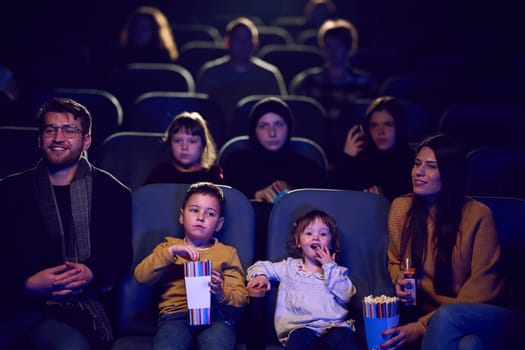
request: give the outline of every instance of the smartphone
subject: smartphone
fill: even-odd
[[[353,132],[352,136],[353,136],[359,133],[364,133],[364,130],[362,124],[358,124],[358,128]]]

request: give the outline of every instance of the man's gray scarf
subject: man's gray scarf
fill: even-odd
[[[62,249],[64,261],[81,262],[87,260],[90,256],[90,229],[89,231],[91,208],[92,180],[92,167],[86,158],[82,157],[79,162],[75,175],[70,185],[70,196],[72,217],[71,221],[70,234],[74,239],[73,249],[67,249],[69,242],[65,242],[64,231],[54,191],[49,179],[48,169],[45,163],[41,160],[37,165],[35,169],[35,184],[38,203],[46,226],[52,238],[62,237]]]

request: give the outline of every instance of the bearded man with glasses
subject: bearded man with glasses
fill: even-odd
[[[38,144],[42,152],[42,157],[35,167],[0,180],[0,265],[4,267],[3,280],[4,307],[0,313],[0,349],[108,349],[113,341],[112,316],[115,285],[130,268],[132,252],[131,243],[131,191],[108,173],[93,166],[88,160],[86,154],[91,142],[91,115],[85,107],[73,100],[65,98],[53,98],[45,103],[38,112],[37,119],[39,129]]]

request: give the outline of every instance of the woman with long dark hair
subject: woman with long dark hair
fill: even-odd
[[[415,153],[409,144],[406,112],[402,102],[391,96],[382,96],[373,100],[368,107],[365,116],[365,122],[360,130],[360,125],[355,125],[349,129],[343,148],[337,158],[333,184],[335,188],[354,190],[365,190],[385,196],[390,201],[399,196],[411,192],[410,172],[413,164]]]
[[[466,161],[465,155],[454,139],[444,135],[437,135],[426,139],[419,145],[412,172],[413,193],[396,198],[392,204],[389,217],[389,232],[388,267],[397,295],[404,304],[412,302],[411,292],[406,289],[408,282],[405,278],[407,260],[415,270],[417,305],[404,307],[401,316],[401,326],[388,329],[384,334],[393,336],[383,345],[392,348],[420,343],[435,313],[441,306],[456,303],[498,304],[502,299],[505,283],[501,269],[501,250],[492,213],[487,206],[465,195],[465,183]]]

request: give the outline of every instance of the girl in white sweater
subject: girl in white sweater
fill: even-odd
[[[291,239],[288,245],[290,256],[281,262],[258,261],[247,269],[248,288],[263,288],[270,289],[270,281],[279,281],[279,285],[274,323],[279,340],[286,349],[356,349],[354,338],[354,321],[349,318],[347,305],[356,290],[348,275],[348,269],[337,264],[335,260],[340,251],[340,239],[333,217],[319,210],[313,210],[302,217],[295,223]]]

